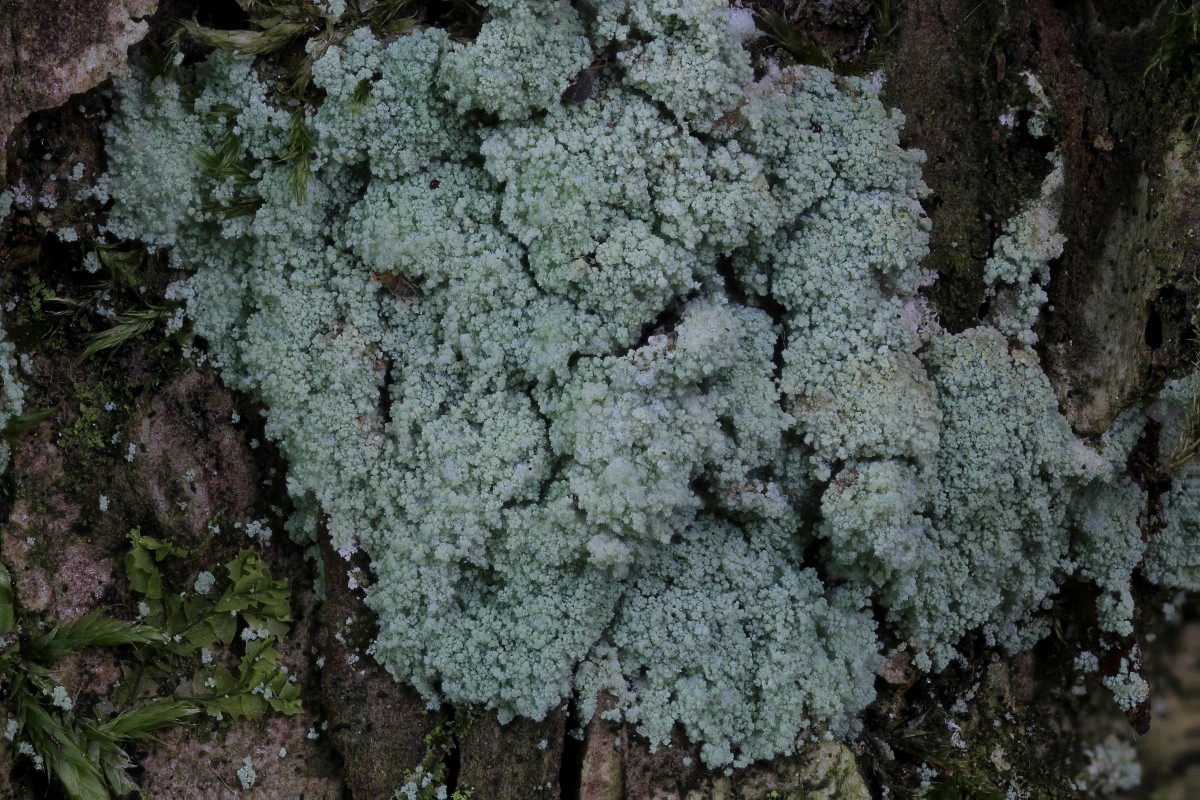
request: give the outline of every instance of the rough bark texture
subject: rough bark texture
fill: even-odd
[[[50,3],[31,0],[4,0],[0,5],[0,163],[4,163],[7,140],[14,126],[32,112],[57,107],[72,95],[91,89],[114,73],[125,70],[128,47],[144,37],[150,27],[141,18],[151,15],[157,7],[157,0],[56,0]]]
[[[1194,157],[1188,138],[1176,133],[1184,101],[1157,73],[1143,78],[1143,71],[1161,41],[1167,20],[1167,3],[1132,13],[1084,5],[1065,8],[1040,0],[1023,3],[971,3],[954,0],[912,0],[898,29],[885,98],[906,112],[908,143],[927,152],[926,180],[934,191],[927,204],[934,225],[929,264],[940,274],[933,293],[946,325],[954,330],[970,326],[983,315],[982,267],[996,234],[1049,168],[1043,156],[1057,143],[1065,156],[1067,179],[1062,228],[1068,244],[1051,277],[1050,302],[1041,321],[1042,353],[1065,414],[1080,434],[1104,431],[1123,407],[1160,385],[1165,374],[1178,374],[1190,356],[1191,312],[1197,305],[1196,266],[1200,244],[1189,234],[1195,213]],[[1027,74],[1036,76],[1050,100],[1056,123],[1049,139],[1033,140],[1000,123],[1001,113],[1024,110],[1030,98]]]
[[[425,756],[425,740],[443,720],[441,715],[429,713],[415,690],[397,684],[383,667],[363,652],[374,636],[372,620],[359,595],[349,588],[348,564],[324,541],[320,547],[325,568],[325,599],[319,611],[324,631],[324,644],[327,654],[323,665],[320,701],[328,711],[328,735],[344,759],[346,784],[353,797],[386,797]]]
[[[879,699],[865,715],[862,735],[850,745],[816,742],[795,755],[727,774],[706,770],[684,736],[652,753],[634,730],[597,716],[583,730],[566,707],[541,720],[499,725],[486,709],[428,709],[415,692],[396,683],[369,655],[374,623],[350,575],[369,576],[369,564],[344,561],[323,542],[324,596],[316,595],[313,562],[281,533],[289,510],[274,455],[252,402],[223,388],[211,370],[148,337],[79,365],[91,322],[52,302],[54,296],[90,296],[92,278],[79,270],[83,249],[60,232],[68,226],[84,239],[94,236],[104,215],[74,190],[103,168],[99,128],[107,100],[94,92],[25,120],[9,141],[6,179],[19,190],[12,215],[0,224],[0,285],[15,302],[4,323],[29,361],[27,407],[51,412],[21,438],[0,492],[0,546],[28,620],[66,621],[99,607],[129,619],[136,612],[122,564],[126,532],[135,525],[199,544],[214,516],[233,523],[266,516],[277,532],[269,556],[274,574],[291,578],[295,622],[283,655],[303,688],[305,711],[296,717],[180,728],[133,751],[147,798],[228,797],[388,798],[434,750],[449,785],[481,799],[687,800],[873,797],[886,785],[901,796],[933,778],[953,796],[1021,787],[1036,797],[1068,794],[1067,781],[1087,770],[1106,735],[1130,741],[1129,726],[1095,682],[1080,687],[1069,667],[1081,621],[1017,659],[1002,658],[974,638],[963,645],[964,660],[937,676],[920,676],[896,655],[878,677]],[[915,0],[891,9],[895,29],[885,38],[875,5],[853,1],[818,4],[763,0],[835,54],[854,64],[882,63],[888,76],[884,100],[906,113],[905,144],[926,151],[927,210],[935,223],[929,264],[941,275],[932,293],[947,328],[964,329],[986,314],[982,269],[996,234],[1048,171],[1047,152],[1060,142],[1066,159],[1065,253],[1054,269],[1039,347],[1064,411],[1081,434],[1097,434],[1128,404],[1180,372],[1196,354],[1189,313],[1199,305],[1200,160],[1193,135],[1179,134],[1180,93],[1162,74],[1141,75],[1166,26],[1166,5],[1054,4],[1044,0]],[[38,3],[4,0],[0,2],[0,145],[31,110],[52,108],[120,68],[126,48],[146,31],[153,0]],[[1194,727],[1200,707],[1196,600],[1139,588],[1140,639],[1154,693],[1154,725],[1141,746],[1146,792],[1173,799],[1200,796]],[[60,680],[87,698],[100,698],[121,675],[114,655],[97,652],[62,664]],[[1036,75],[1053,108],[1050,136],[1036,140],[1000,122],[1002,113],[1027,114],[1033,98],[1026,72]],[[21,760],[10,775],[6,741],[0,739],[0,798],[45,794],[43,778]],[[245,543],[226,528],[198,557],[216,565]],[[1061,600],[1064,618],[1078,618],[1093,598],[1072,588]],[[247,754],[254,758],[259,783],[244,792],[234,774]],[[121,299],[161,296],[167,273]],[[1166,602],[1177,611],[1171,623],[1157,612]]]
[[[565,729],[565,711],[558,709],[548,714],[545,720],[537,722],[519,718],[504,726],[500,725],[492,714],[481,714],[469,727],[459,741],[460,770],[457,780],[458,785],[472,788],[479,797],[500,797],[545,798],[559,798],[562,793],[559,776]]]

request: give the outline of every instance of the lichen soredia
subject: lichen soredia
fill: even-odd
[[[320,516],[338,551],[366,550],[376,573],[367,600],[379,616],[378,658],[430,700],[488,704],[502,715],[540,717],[574,692],[587,715],[601,692],[657,746],[680,723],[710,765],[738,765],[791,750],[818,727],[842,735],[872,697],[881,623],[909,645],[925,669],[946,664],[962,634],[982,626],[998,644],[1023,648],[1044,632],[1036,613],[1086,551],[1087,576],[1120,599],[1137,560],[1097,542],[1133,542],[1123,504],[1138,499],[1107,458],[1074,438],[1031,346],[1042,280],[1063,242],[1036,207],[1010,224],[988,277],[1012,313],[952,336],[921,297],[929,223],[922,210],[921,155],[898,145],[902,116],[883,107],[872,83],[810,67],[752,69],[742,42],[754,32],[746,14],[715,0],[601,0],[588,4],[489,0],[489,18],[470,43],[431,27],[384,39],[364,27],[336,26],[309,44],[320,101],[289,109],[247,59],[219,52],[170,79],[139,74],[121,85],[101,191],[114,199],[109,232],[162,248],[193,277],[175,289],[232,387],[257,393],[269,407],[267,431],[285,451],[300,535]],[[300,185],[293,164],[298,130],[311,145]]]

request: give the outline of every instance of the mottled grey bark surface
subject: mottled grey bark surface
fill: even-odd
[[[31,112],[57,107],[74,94],[85,92],[115,73],[125,70],[128,48],[143,38],[150,28],[144,19],[155,11],[158,0],[57,0],[53,2],[31,2],[27,0],[5,0],[0,6],[0,163],[5,160],[5,145],[13,127]]]

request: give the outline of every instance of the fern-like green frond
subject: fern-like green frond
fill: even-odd
[[[48,632],[32,639],[21,647],[26,658],[43,662],[52,661],[70,652],[89,646],[114,647],[123,645],[158,644],[164,642],[162,633],[150,627],[133,622],[118,620],[103,616],[100,611],[94,611],[71,622],[57,626]]]
[[[127,312],[118,315],[116,325],[93,336],[92,340],[79,357],[81,362],[101,351],[116,348],[151,330],[156,324],[166,319],[166,312],[158,307]]]
[[[829,67],[833,66],[833,59],[829,53],[806,34],[796,29],[781,13],[770,10],[758,11],[758,18],[762,23],[760,27],[775,44],[790,53],[797,63]]]
[[[151,703],[122,712],[94,728],[97,735],[113,741],[140,740],[148,738],[161,729],[177,725],[193,717],[200,710],[193,704],[186,701],[164,701]]]
[[[307,123],[302,109],[298,109],[292,114],[288,148],[283,157],[286,162],[290,164],[289,179],[297,205],[303,204],[307,196],[307,187],[312,174],[311,169],[312,155],[315,145],[315,135]]]
[[[58,716],[49,712],[24,685],[14,691],[11,699],[22,736],[27,738],[43,761],[43,766],[49,776],[57,780],[70,800],[110,800],[110,795],[103,776],[81,743],[77,732],[65,726]]]

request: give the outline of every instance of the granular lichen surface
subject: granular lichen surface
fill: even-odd
[[[1032,346],[1043,281],[1062,246],[1054,212],[1060,169],[1004,231],[986,271],[998,312],[958,335],[943,330],[921,292],[935,277],[920,266],[928,244],[920,154],[899,146],[902,115],[881,105],[876,84],[807,66],[754,72],[742,43],[755,32],[749,15],[715,0],[598,0],[586,15],[566,3],[491,0],[482,30],[468,43],[434,27],[382,39],[366,28],[344,30],[311,55],[320,104],[286,108],[250,61],[219,52],[169,78],[143,72],[121,86],[101,192],[114,200],[109,232],[163,249],[193,277],[173,287],[234,388],[255,392],[267,405],[267,430],[287,455],[297,537],[330,536],[341,554],[365,550],[375,571],[367,600],[380,619],[374,655],[432,702],[470,702],[537,719],[572,695],[588,716],[602,691],[656,745],[679,723],[710,765],[743,764],[790,750],[822,730],[845,735],[870,699],[885,637],[913,650],[920,668],[944,667],[964,633],[979,628],[1007,648],[1023,649],[1046,633],[1041,606],[1077,568],[1110,598],[1102,624],[1124,630],[1130,574],[1138,563],[1137,488],[1119,476],[1128,447],[1092,448],[1072,435]],[[1127,706],[1143,692],[1132,663],[1114,689]],[[297,130],[311,143],[308,180],[295,180]],[[1152,577],[1183,586],[1197,578],[1160,569]],[[1182,494],[1172,507],[1194,522],[1195,506]]]

